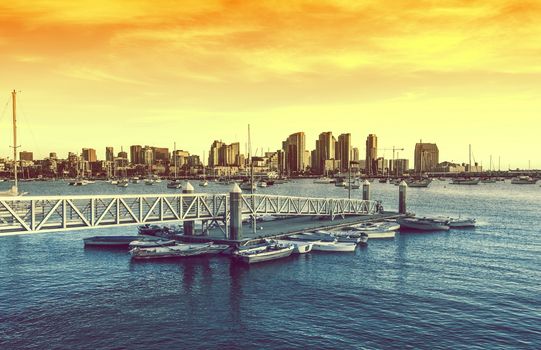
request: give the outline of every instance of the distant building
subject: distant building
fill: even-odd
[[[145,146],[142,150],[142,158],[143,164],[147,166],[148,167],[152,166],[154,163],[154,152],[153,148],[149,146]]]
[[[458,164],[446,161],[443,162],[438,164],[435,170],[435,172],[449,173],[461,173],[466,171],[466,167],[462,164]]]
[[[130,146],[130,159],[131,163],[135,165],[140,164],[144,164],[143,157],[143,148],[139,145],[134,145]]]
[[[22,161],[26,161],[30,162],[33,161],[33,152],[24,151],[20,151],[22,152],[19,152],[19,160]]]
[[[50,152],[49,154],[49,158],[52,159],[57,159],[57,153],[55,152]]]
[[[298,132],[290,135],[283,143],[283,148],[285,155],[285,171],[288,173],[298,173],[304,171],[306,167],[305,144],[305,136],[304,132]]]
[[[360,153],[358,148],[357,147],[353,147],[355,148],[352,148],[352,153],[351,160],[357,162],[360,160]]]
[[[211,167],[215,167],[219,166],[219,151],[222,146],[224,143],[221,141],[215,140],[212,144],[209,152],[208,161],[208,166]]]
[[[154,152],[154,163],[159,163],[166,164],[169,160],[170,157],[169,154],[168,148],[156,147],[152,147]]]
[[[128,156],[127,152],[123,151],[122,151],[118,153],[117,157],[120,158],[127,160],[128,160]]]
[[[396,159],[392,161],[391,162],[391,175],[398,176],[400,176],[405,173],[409,170],[409,160],[407,159]]]
[[[229,145],[226,144],[221,141],[215,140],[212,144],[209,153],[208,159],[208,163],[209,167],[228,166],[235,166],[239,167],[244,165],[244,158],[240,151],[240,143],[236,142]]]
[[[377,175],[377,147],[378,149],[377,142],[377,136],[374,134],[369,134],[366,140],[366,154],[365,165],[366,163],[365,173],[368,175]]]
[[[346,133],[348,134],[343,134],[339,135],[336,150],[336,155],[335,159],[340,160],[340,172],[344,172],[348,171],[350,161],[351,161],[352,150],[351,143],[351,133]]]
[[[332,132],[324,132],[319,135],[318,141],[317,139],[316,144],[316,155],[317,161],[315,169],[318,173],[322,174],[330,170],[328,164],[334,164],[335,154],[335,147],[336,139],[333,137]],[[326,163],[327,160],[333,160],[333,163]],[[335,170],[336,168],[332,169]]]
[[[416,173],[429,172],[435,171],[439,163],[439,151],[437,145],[434,143],[426,143],[420,142],[415,145],[414,160],[414,169]]]
[[[83,148],[82,151],[82,157],[84,161],[91,162],[95,162],[97,161],[96,150],[91,148]]]
[[[105,160],[110,162],[114,160],[114,152],[113,147],[106,147],[105,158]]]

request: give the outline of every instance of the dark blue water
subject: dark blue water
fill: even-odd
[[[97,234],[133,234],[136,228],[126,228],[0,237],[0,349],[177,349],[246,348],[285,349],[289,348],[348,349],[541,349],[541,188],[537,186],[519,186],[503,183],[464,187],[435,182],[427,189],[409,189],[409,209],[422,214],[474,215],[482,223],[477,229],[424,234],[399,234],[394,240],[372,241],[354,254],[334,254],[314,253],[248,267],[233,265],[227,257],[197,258],[174,261],[134,263],[124,251],[83,250],[82,238]],[[166,192],[165,183],[158,186],[131,185],[126,190],[102,183],[76,189],[59,182],[54,184],[40,183],[23,184],[33,194],[117,192]],[[261,192],[304,195],[343,196],[346,191],[330,185],[314,185],[306,180],[265,189]],[[396,208],[398,191],[395,186],[373,183],[371,196],[382,199],[386,209]],[[226,187],[211,185],[206,191],[223,192]]]

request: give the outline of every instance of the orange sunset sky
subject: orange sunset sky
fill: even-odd
[[[377,133],[381,148],[404,147],[399,157],[413,158],[414,143],[420,140],[438,143],[441,160],[464,162],[468,160],[468,146],[471,142],[475,159],[487,168],[491,154],[496,164],[499,156],[503,167],[541,167],[541,1],[489,0],[454,0],[280,1],[85,1],[3,1],[0,5],[0,135],[0,157],[10,155],[10,90],[19,89],[20,145],[40,158],[55,150],[61,158],[69,151],[80,152],[82,147],[95,147],[103,160],[105,146],[127,149],[131,144],[177,147],[201,155],[214,139],[245,144],[248,122],[252,128],[253,149],[276,150],[291,132],[306,131],[308,149],[314,148],[317,135],[322,131],[351,132],[353,144],[363,152],[367,134]],[[393,152],[379,153],[390,159]]]

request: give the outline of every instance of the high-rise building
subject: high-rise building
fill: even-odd
[[[374,134],[369,134],[366,140],[366,148],[365,173],[368,175],[377,175],[377,168],[378,170],[377,163],[377,136]]]
[[[19,160],[22,161],[33,161],[33,152],[26,151],[22,151],[20,152],[19,153]]]
[[[437,145],[434,143],[424,143],[421,141],[415,145],[414,160],[414,168],[416,173],[420,173],[429,171],[434,171],[437,167],[439,163],[439,151]]]
[[[114,154],[113,147],[106,147],[106,154],[105,160],[108,161],[113,161],[114,159]]]
[[[130,159],[132,164],[143,164],[143,158],[142,147],[139,145],[134,145],[130,146]]]
[[[306,167],[305,150],[305,136],[304,132],[298,132],[290,135],[283,143],[283,148],[285,155],[285,168],[286,172],[291,173],[298,173],[304,171]]]
[[[348,133],[339,135],[337,144],[336,153],[336,159],[340,161],[340,168],[341,172],[345,172],[348,170],[349,164],[352,159],[351,158],[352,149],[351,144],[351,135],[352,134]]]
[[[320,173],[324,173],[325,169],[329,170],[328,166],[326,167],[326,160],[334,160],[335,156],[335,145],[336,141],[331,132],[324,132],[319,135],[318,141],[317,139],[316,144],[317,170]],[[329,164],[327,161],[327,165]]]
[[[145,146],[142,150],[142,163],[146,165],[147,166],[152,166],[154,163],[154,152],[153,148],[149,146]]]
[[[170,158],[168,148],[156,147],[152,147],[154,152],[154,162],[156,163],[160,163],[164,164],[168,162]]]
[[[352,157],[351,155],[352,161],[358,162],[360,159],[360,153],[358,148],[357,147],[353,147],[355,148],[352,148]]]
[[[212,144],[209,152],[208,161],[208,166],[210,167],[214,167],[219,166],[219,158],[220,148],[222,147],[223,143],[222,141],[215,140]]]
[[[127,152],[123,151],[120,151],[117,156],[119,158],[125,159],[126,160],[128,159],[128,155]],[[114,160],[114,157],[113,158]]]
[[[408,171],[409,167],[409,160],[407,159],[394,159],[396,160],[392,161],[391,167],[392,175],[397,176],[401,176]]]
[[[82,151],[82,157],[84,161],[91,162],[95,162],[97,161],[96,150],[91,148],[83,148]]]

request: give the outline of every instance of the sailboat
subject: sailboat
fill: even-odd
[[[202,181],[199,182],[199,186],[203,187],[207,187],[208,185],[208,181],[206,179],[206,172],[204,160],[205,158],[205,152],[203,152],[203,177]]]
[[[174,189],[181,189],[182,187],[180,180],[177,180],[177,160],[176,141],[174,144],[174,151],[173,155],[174,161],[174,180],[170,181],[167,185],[167,188]]]
[[[468,177],[460,178],[461,177],[458,178],[454,178],[451,182],[451,184],[460,185],[478,185],[481,179]],[[468,173],[471,172],[471,145],[469,145],[469,160]]]
[[[408,187],[421,188],[425,188],[429,186],[431,182],[431,178],[423,178],[422,175],[422,168],[424,151],[421,151],[420,160],[420,166],[419,175],[417,179],[413,178],[414,179],[407,179],[405,180],[408,186]]]
[[[240,184],[240,188],[243,190],[248,191],[252,194],[256,191],[257,187],[255,183],[254,184],[253,164],[253,160],[251,156],[251,140],[250,129],[250,125],[248,125],[248,161],[250,165],[250,180],[244,182]]]
[[[17,196],[21,196],[27,193],[25,192],[19,192],[18,185],[18,175],[17,152],[17,148],[18,148],[17,144],[16,121],[16,92],[17,91],[13,90],[12,94],[12,98],[13,130],[13,157],[14,167],[13,165],[14,173],[14,183],[10,190],[0,192],[0,197],[7,196],[13,197]]]

